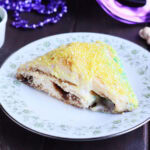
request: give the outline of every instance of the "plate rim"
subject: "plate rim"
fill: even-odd
[[[23,124],[18,121],[7,112],[0,102],[0,108],[7,117],[13,122],[17,125],[26,130],[32,133],[45,137],[58,140],[69,141],[95,141],[108,139],[122,135],[130,132],[133,131],[138,128],[142,126],[150,121],[150,116],[142,122],[133,127],[130,128],[122,131],[120,132],[115,133],[108,135],[99,137],[83,138],[73,138],[57,136],[52,135],[40,132],[30,128]],[[138,44],[118,36],[108,34],[93,32],[72,32],[68,33],[64,33],[56,34],[44,37],[31,42],[23,46],[12,53],[8,56],[0,66],[0,70],[7,60],[13,55],[19,51],[23,48],[30,45],[31,44],[33,44],[41,40],[52,37],[61,35],[76,34],[94,34],[107,36],[114,37],[120,39],[122,39],[128,42],[136,45],[140,47],[145,50],[145,52],[149,53],[150,55],[150,52],[143,47],[139,45]]]
[[[58,140],[69,141],[82,141],[80,142],[85,141],[95,141],[108,139],[122,135],[130,132],[135,130],[136,129],[137,129],[150,121],[150,117],[141,123],[136,126],[133,127],[129,129],[125,130],[121,132],[116,133],[105,136],[98,137],[92,138],[69,138],[57,136],[55,136],[43,133],[30,128],[24,125],[11,116],[4,108],[0,103],[0,108],[7,117],[14,123],[20,127],[32,133],[45,137]]]

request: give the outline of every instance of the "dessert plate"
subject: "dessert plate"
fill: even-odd
[[[90,140],[103,139],[112,137],[126,133],[135,129],[141,126],[149,120],[150,114],[150,67],[150,53],[141,47],[135,44],[124,39],[108,35],[103,34],[89,33],[69,33],[67,34],[63,34],[47,37],[34,42],[20,49],[9,57],[4,63],[0,70],[0,101],[2,109],[12,120],[24,128],[38,134],[49,137],[70,140]],[[139,101],[139,108],[132,112],[128,112],[121,114],[114,114],[99,112],[93,112],[89,110],[80,109],[63,103],[51,97],[46,94],[36,90],[16,80],[15,76],[17,69],[19,65],[36,57],[42,55],[51,50],[58,47],[58,46],[76,41],[87,42],[93,42],[98,40],[103,41],[110,45],[117,51],[120,58],[124,66],[124,69],[135,92]]]

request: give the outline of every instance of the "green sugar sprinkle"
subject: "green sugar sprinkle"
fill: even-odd
[[[117,63],[118,63],[118,62],[117,58],[112,59]]]

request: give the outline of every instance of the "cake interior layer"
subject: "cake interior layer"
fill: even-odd
[[[93,98],[94,99],[88,102],[82,95],[76,93],[75,90],[72,90],[77,88],[76,85],[66,81],[61,81],[60,79],[56,79],[56,78],[50,75],[48,75],[38,70],[35,71],[22,71],[17,74],[17,79],[32,87],[45,92],[49,94],[51,96],[68,104],[74,105],[74,106],[82,108],[88,108],[92,110],[93,111],[103,111],[108,112],[113,111],[115,105],[108,99],[102,98],[92,91],[90,91],[91,94]]]
[[[76,96],[75,95],[63,90],[55,81],[56,79],[53,77],[37,71],[33,72],[32,71],[28,72],[25,71],[18,74],[17,75],[17,79],[28,85],[41,91],[43,91],[47,93],[51,96],[68,104],[70,104],[79,107],[83,107],[81,103],[80,104],[80,99]],[[58,80],[59,84],[64,81],[62,81]],[[68,84],[70,83],[65,83]]]

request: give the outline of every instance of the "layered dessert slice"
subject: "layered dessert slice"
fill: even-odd
[[[89,43],[81,42],[76,42],[61,46],[56,49],[51,51],[44,55],[24,64],[19,67],[16,75],[17,79],[32,87],[45,92],[51,96],[66,103],[82,108],[86,108],[90,109],[94,111],[110,111],[113,113],[119,113],[127,111],[131,111],[138,107],[138,102],[136,97],[130,84],[124,71],[123,72],[123,67],[118,57],[116,52],[113,48],[106,44],[102,42],[98,41],[98,42]]]

